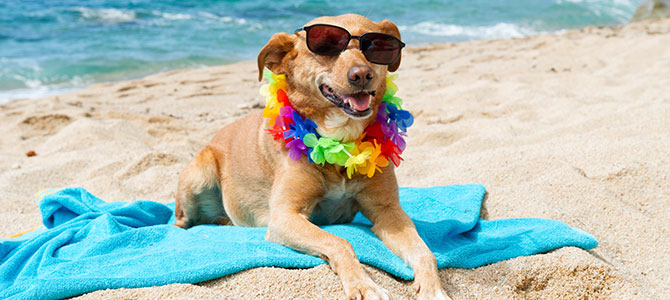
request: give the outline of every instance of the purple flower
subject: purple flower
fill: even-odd
[[[307,154],[307,147],[302,140],[298,139],[294,139],[292,140],[286,144],[286,147],[289,148],[289,157],[295,161],[299,161],[302,156],[302,154]]]
[[[403,137],[406,136],[406,133],[402,132],[396,132],[396,133],[390,136],[390,139],[402,150],[400,151],[404,151],[406,147],[406,143]]]
[[[295,110],[290,106],[285,106],[280,108],[280,115],[284,117],[291,117],[293,113]]]
[[[291,107],[289,106],[285,106],[280,108],[280,114],[276,117],[275,122],[275,123],[284,128],[289,128],[289,127],[292,123],[291,116],[292,118],[292,114],[295,110]]]
[[[385,102],[382,102],[379,107],[378,109],[378,113],[376,119],[376,121],[380,122],[383,124],[385,124],[388,120],[388,113],[386,110],[386,109],[387,106]]]
[[[384,122],[380,123],[382,124],[381,128],[384,135],[388,137],[398,132],[398,130],[397,123],[394,121],[389,121],[388,123]]]

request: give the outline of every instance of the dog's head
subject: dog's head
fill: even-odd
[[[385,78],[387,71],[394,72],[399,68],[400,56],[390,65],[372,64],[360,50],[360,41],[352,37],[344,51],[334,56],[319,55],[309,49],[306,42],[306,30],[299,30],[295,34],[283,33],[274,34],[258,55],[259,81],[265,67],[277,74],[287,74],[288,95],[293,106],[302,115],[311,119],[317,123],[320,135],[347,142],[357,139],[366,127],[373,122],[385,91]],[[363,16],[352,14],[333,17],[321,17],[308,22],[305,27],[315,24],[331,24],[345,29],[353,36],[361,36],[366,33],[382,33],[390,35],[400,40],[400,34],[396,25],[389,21],[373,22]]]

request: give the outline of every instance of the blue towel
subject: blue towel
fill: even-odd
[[[308,268],[326,263],[322,260],[264,240],[266,228],[250,228],[230,226],[202,225],[185,230],[168,224],[174,223],[174,204],[166,205],[149,201],[121,202],[104,202],[80,187],[52,191],[41,199],[40,207],[45,228],[19,238],[0,240],[0,298],[23,299],[54,299],[74,296],[101,289],[132,288],[179,283],[197,283],[255,267],[268,266],[291,268]],[[596,248],[597,240],[589,234],[556,221],[543,219],[511,219],[488,221],[478,219],[485,188],[480,185],[462,185],[424,188],[400,188],[401,204],[416,225],[418,232],[436,256],[438,267],[472,268],[519,256],[535,254],[566,246],[575,246],[587,249]],[[377,267],[403,279],[413,279],[413,272],[404,262],[390,252],[370,230],[370,222],[359,213],[351,224],[324,226],[325,230],[350,241],[361,262]]]

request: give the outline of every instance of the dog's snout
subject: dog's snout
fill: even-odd
[[[373,71],[369,66],[361,65],[357,65],[359,66],[354,66],[350,68],[347,75],[349,83],[353,85],[361,88],[365,88],[369,82],[374,79]]]

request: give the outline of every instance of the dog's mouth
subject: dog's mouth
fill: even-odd
[[[329,86],[325,84],[320,84],[320,90],[325,98],[338,107],[342,108],[346,114],[356,117],[364,117],[369,116],[372,112],[371,104],[372,100],[375,96],[375,91],[363,91],[353,94],[343,94],[339,93]]]

